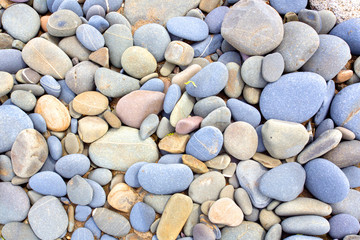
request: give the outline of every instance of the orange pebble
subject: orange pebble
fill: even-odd
[[[351,70],[341,70],[337,75],[335,79],[335,82],[338,83],[342,83],[350,79],[353,75],[353,71]]]
[[[43,31],[47,32],[47,23],[50,16],[51,15],[44,15],[46,16],[42,16],[40,19],[41,27],[43,30]]]

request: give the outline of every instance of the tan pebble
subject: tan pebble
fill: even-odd
[[[22,75],[22,71],[25,69],[21,69],[15,74],[15,78],[18,82],[26,84],[24,83],[26,83],[25,79],[23,79]]]
[[[222,154],[210,160],[205,162],[205,165],[210,168],[221,170],[226,169],[230,163],[231,159],[229,155],[225,154]]]
[[[88,115],[97,115],[105,111],[108,106],[109,102],[107,97],[100,93],[95,91],[86,91],[76,96],[73,100],[73,107],[75,111],[81,114]]]
[[[46,16],[42,16],[40,19],[40,21],[41,29],[45,32],[49,31],[47,29],[47,25],[50,15],[44,15]]]
[[[112,190],[113,187],[119,183],[125,183],[124,178],[124,174],[120,173],[117,174],[112,178],[109,189]]]
[[[78,121],[78,132],[81,139],[83,141],[86,143],[91,143],[95,141],[105,135],[108,130],[108,124],[102,119],[98,117],[94,116],[88,116],[83,118]]]
[[[141,85],[148,81],[149,80],[153,78],[157,78],[159,76],[158,73],[154,72],[156,73],[147,74],[149,75],[143,77],[140,81],[140,83]]]
[[[78,153],[80,148],[78,140],[75,134],[73,133],[68,133],[64,139],[64,145],[65,149],[68,154],[73,154]]]
[[[162,150],[172,153],[181,153],[185,152],[186,145],[190,138],[190,135],[180,135],[176,133],[174,133],[174,134],[164,137],[159,143],[158,147]]]
[[[203,11],[207,12],[208,13],[212,11],[214,9],[219,6],[221,1],[219,0],[201,0],[200,3],[199,8]]]
[[[196,64],[192,64],[192,65],[188,67],[184,70],[174,76],[171,81],[172,81],[173,84],[178,84],[183,92],[184,90],[185,92],[185,83],[188,81],[197,73],[202,69],[200,65]]]
[[[138,194],[135,192],[133,188],[124,183],[117,183],[110,192],[107,198],[108,203],[114,208],[120,211],[125,212],[130,212],[130,211],[132,207],[136,202],[138,198]]]
[[[72,118],[76,118],[77,119],[81,117],[83,115],[77,112],[73,109],[73,102],[72,100],[69,104],[69,112]]]
[[[342,127],[339,126],[339,127],[334,128],[338,130],[342,133],[342,139],[347,140],[354,140],[356,136],[355,135],[352,131],[346,128]]]
[[[265,229],[265,230],[269,230],[271,226],[272,226],[281,222],[280,216],[279,218],[273,211],[269,211],[265,209],[262,209],[259,215],[259,219],[261,224]]]
[[[74,207],[71,205],[70,204],[67,210],[68,218],[68,227],[67,229],[69,233],[73,232],[75,225],[74,211]]]
[[[282,162],[278,159],[273,158],[267,155],[260,153],[255,153],[255,155],[251,158],[254,160],[262,164],[264,167],[269,168],[273,168],[278,166],[282,164]]]
[[[70,125],[70,119],[71,121],[70,115],[68,110],[58,99],[51,95],[42,95],[38,100],[34,111],[35,113],[39,113],[44,119],[49,130],[58,131],[65,131]]]
[[[166,60],[167,61],[173,64],[181,66],[185,66],[191,63],[193,59],[194,55],[194,49],[188,44],[184,42],[180,41],[174,41],[170,42],[165,52],[164,56]]]
[[[98,51],[92,52],[89,56],[89,60],[93,61],[95,63],[100,64],[98,65],[102,66],[106,68],[109,68],[109,51],[107,47],[104,47],[97,50]]]
[[[176,65],[167,61],[165,61],[165,64],[161,67],[160,72],[161,75],[164,76],[169,76],[172,72],[174,69]]]
[[[181,96],[181,97],[179,101],[176,104],[174,108],[171,113],[170,118],[170,122],[173,127],[176,127],[176,125],[180,120],[188,117],[192,111],[194,106],[195,100],[195,98],[191,96],[186,92]]]
[[[12,89],[14,84],[14,81],[12,75],[6,72],[2,71],[0,71],[0,97],[6,96]]]
[[[291,157],[284,160],[288,163],[291,162],[296,162],[297,156],[295,156]]]
[[[261,93],[261,89],[251,87],[247,85],[246,84],[243,90],[243,96],[246,101],[250,104],[252,104],[254,105],[259,103]]]
[[[201,161],[190,155],[184,154],[182,157],[183,164],[189,166],[194,173],[198,173],[200,174],[208,172],[209,170],[205,164]]]
[[[234,200],[234,191],[235,191],[233,186],[232,185],[228,185],[226,186],[222,189],[220,193],[219,198],[229,198],[233,200]]]
[[[289,12],[285,14],[283,22],[285,23],[293,21],[299,21],[298,16],[297,17],[296,13],[292,12]]]
[[[237,63],[233,62],[229,62],[231,63],[227,63],[226,66],[228,70],[229,76],[228,81],[224,89],[225,94],[229,97],[232,98],[239,98],[244,88],[245,83],[244,82],[241,77],[240,71],[240,67]]]
[[[335,79],[335,83],[342,83],[350,79],[353,75],[353,71],[351,70],[341,70],[337,75]]]
[[[233,227],[237,226],[241,224],[244,216],[242,211],[231,198],[221,198],[211,205],[208,215],[211,222],[217,224],[222,224]]]
[[[62,132],[50,131],[50,134],[54,136],[55,136],[61,140],[65,137],[65,132]]]
[[[208,200],[201,204],[201,212],[206,215],[208,215],[209,210],[212,205],[215,201],[211,200]]]
[[[113,113],[110,111],[105,111],[103,116],[104,116],[105,119],[109,125],[113,128],[120,128],[121,126],[121,122],[119,118]]]
[[[234,175],[236,168],[236,163],[233,163],[233,162],[229,164],[222,172],[222,174],[226,177],[230,177]]]

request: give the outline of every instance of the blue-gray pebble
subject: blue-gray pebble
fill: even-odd
[[[329,203],[336,203],[341,201],[346,198],[350,187],[349,182],[345,174],[341,170],[341,169],[331,162],[325,159],[318,158],[313,160],[312,160],[305,165],[306,176],[306,180],[305,185],[312,195],[313,195],[318,199],[324,202]]]
[[[89,218],[86,222],[84,226],[92,232],[95,237],[100,238],[101,234],[101,231],[96,224],[92,216],[91,218]]]
[[[83,16],[83,12],[81,7],[79,3],[75,0],[66,0],[62,1],[58,8],[58,10],[65,9],[70,10],[77,14],[80,18],[81,17]]]
[[[166,93],[163,105],[164,112],[170,114],[181,96],[181,88],[176,84],[171,84]]]
[[[266,85],[260,96],[260,110],[265,119],[277,119],[281,120],[301,123],[307,120],[316,114],[323,102],[326,92],[326,83],[323,77],[315,73],[307,72],[296,72],[283,75],[278,81]]]
[[[55,97],[59,97],[61,92],[61,86],[53,77],[49,75],[44,75],[40,80],[40,84],[44,89],[46,93],[54,96]]]
[[[76,36],[77,38],[81,43],[84,47],[91,51],[95,51],[99,49],[104,46],[105,42],[103,35],[94,27],[88,24],[81,24],[76,30]]]
[[[62,177],[70,179],[76,175],[83,175],[89,170],[90,166],[90,161],[88,157],[82,154],[70,154],[62,157],[56,162],[55,167],[56,172],[60,174]]]
[[[67,85],[65,81],[66,80],[61,80],[57,82],[60,84],[61,88],[61,94],[60,92],[59,100],[62,100],[68,104],[74,99],[76,95],[75,94]]]
[[[95,169],[89,173],[88,178],[98,183],[102,186],[106,185],[107,184],[111,181],[112,177],[112,173],[109,169],[103,168],[97,168]]]
[[[57,137],[53,136],[50,136],[47,140],[47,142],[49,150],[50,156],[55,160],[57,160],[61,158],[62,154],[62,145],[60,141]]]
[[[195,43],[191,45],[194,50],[194,57],[205,57],[216,52],[217,49],[220,49],[223,39],[221,35],[222,34],[214,34],[216,35],[211,35],[209,36],[204,40],[200,42]]]
[[[137,202],[132,208],[130,214],[130,222],[132,226],[136,231],[145,232],[149,231],[151,224],[154,222],[155,218],[155,212],[153,208],[146,204],[142,202]]]
[[[167,21],[166,26],[167,30],[173,35],[177,37],[192,41],[201,41],[208,37],[209,31],[209,29],[206,23],[202,20],[198,18],[192,17],[173,17]]]
[[[292,12],[297,13],[301,10],[307,7],[308,0],[270,0],[270,5],[281,14],[285,14],[288,12]]]
[[[342,170],[348,179],[350,184],[350,188],[353,188],[360,187],[360,168],[359,168],[355,166],[348,166],[350,167],[342,168]]]
[[[360,225],[358,220],[354,217],[348,214],[339,214],[334,216],[329,219],[330,227],[329,235],[334,239],[341,239],[348,235],[356,234],[358,233],[360,229]]]
[[[263,142],[262,134],[261,130],[263,126],[263,124],[259,125],[257,128],[256,126],[256,130],[258,137],[258,146],[256,152],[265,152],[266,150],[266,149]]]
[[[97,15],[93,16],[89,19],[88,24],[94,27],[100,32],[102,33],[110,26],[108,22],[105,18],[104,18],[100,16]]]
[[[43,195],[50,195],[58,197],[65,196],[66,194],[66,185],[64,181],[59,174],[49,171],[45,171],[34,174],[29,180],[29,184],[32,189],[37,192]]]
[[[333,80],[329,80],[327,83],[327,88],[324,100],[319,110],[316,114],[314,118],[314,123],[317,125],[321,123],[327,116],[329,112],[330,106],[333,98],[335,94],[335,84]]]
[[[101,207],[104,206],[106,199],[106,194],[103,188],[98,183],[94,181],[89,179],[85,179],[90,186],[92,187],[93,191],[93,196],[92,200],[89,204],[90,207],[95,208]]]
[[[167,154],[163,155],[159,160],[158,163],[165,164],[169,164],[182,163],[182,155],[184,154]]]
[[[227,52],[226,52],[219,57],[218,62],[220,62],[226,65],[226,64],[230,62],[234,62],[241,66],[241,57],[239,53],[235,51],[229,51]]]
[[[77,205],[75,209],[75,219],[78,221],[84,222],[88,217],[91,213],[92,211],[91,207],[87,206]]]
[[[78,228],[72,233],[71,238],[73,240],[94,240],[94,236],[90,230],[86,228],[82,227],[80,228]]]
[[[148,163],[146,162],[137,162],[128,168],[128,169],[125,174],[124,179],[126,183],[127,184],[132,187],[137,188],[141,186],[138,180],[138,175],[140,168],[146,164]]]
[[[171,194],[184,191],[188,188],[193,179],[193,174],[190,168],[183,164],[166,164],[150,163],[141,167],[138,174],[138,179],[141,186],[147,191],[154,194]]]
[[[214,9],[205,17],[205,21],[207,24],[209,28],[209,32],[215,34],[220,33],[223,20],[226,14],[229,10],[229,8],[225,6],[221,6]]]
[[[23,60],[22,57],[21,51],[20,51],[16,49],[1,49],[0,52],[0,71],[4,71],[9,73],[14,74],[21,69],[26,68],[27,66]]]
[[[353,18],[342,22],[337,25],[331,30],[330,34],[333,35],[337,36],[343,39],[349,46],[352,54],[357,56],[360,55],[360,18]]]
[[[327,118],[318,125],[315,132],[315,138],[317,138],[323,133],[328,130],[333,129],[334,129],[334,123],[332,119],[328,118]]]
[[[164,90],[164,83],[161,79],[157,78],[153,78],[149,80],[140,87],[140,90],[156,91],[163,92]]]
[[[237,99],[232,98],[227,101],[227,106],[230,110],[232,116],[235,121],[242,121],[246,122],[250,124],[255,128],[260,124],[261,118],[260,112],[254,107]]]
[[[203,98],[211,96],[216,95],[222,90],[224,89],[227,83],[228,79],[228,71],[226,67],[223,63],[215,62],[208,65],[201,70],[190,79],[190,83],[186,85],[186,90],[188,94],[194,97],[198,97]]]
[[[204,127],[197,131],[191,137],[186,146],[186,153],[189,154],[202,161],[207,161],[217,156],[222,148],[223,144],[223,136],[221,132],[218,128],[212,126]]]
[[[32,121],[35,129],[41,133],[43,133],[47,131],[46,123],[44,118],[39,114],[37,113],[32,113],[28,115]]]

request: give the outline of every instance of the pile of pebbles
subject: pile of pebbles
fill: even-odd
[[[224,2],[216,0],[62,0],[1,0],[0,72],[0,236],[6,240],[64,239],[81,240],[101,239],[204,240],[301,240],[334,239],[359,240],[360,221],[360,113],[360,18],[352,18],[358,14],[340,14],[342,10],[315,10],[319,1],[295,0],[228,0]]]

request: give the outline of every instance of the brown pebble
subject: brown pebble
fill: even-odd
[[[25,68],[27,69],[23,69],[22,73],[21,71],[22,77],[22,79],[27,83],[33,84],[37,84],[40,80],[41,76],[35,71],[30,68]]]
[[[296,13],[292,12],[287,12],[289,13],[286,13],[284,17],[284,21],[283,22],[285,23],[293,21],[299,21],[298,16],[297,17]]]
[[[110,111],[105,111],[103,116],[104,116],[105,119],[109,125],[113,128],[120,128],[121,126],[121,122],[119,118],[113,113]]]
[[[133,188],[124,183],[117,183],[113,188],[108,195],[107,200],[110,205],[114,208],[120,211],[125,212],[130,212],[130,211],[132,207],[136,202],[138,198],[138,194],[135,192]]]
[[[190,155],[184,154],[183,156],[182,154],[182,158],[183,164],[184,164],[190,167],[190,168],[194,173],[198,173],[200,174],[208,172],[209,170],[205,164],[201,161]]]
[[[201,0],[199,6],[199,7],[201,10],[209,13],[210,12],[214,9],[219,6],[221,1],[219,0]]]
[[[6,33],[0,33],[0,49],[11,49],[12,47],[13,38],[10,35]]]
[[[81,114],[88,115],[96,115],[100,114],[105,111],[108,106],[109,102],[107,97],[100,93],[96,91],[86,91],[76,96],[73,100],[73,105],[72,105],[75,111]]]
[[[190,135],[180,135],[176,133],[172,134],[171,134],[165,137],[159,142],[158,147],[162,150],[166,151],[170,153],[181,153],[185,152],[186,145],[190,138]]]
[[[109,51],[107,47],[104,47],[97,50],[98,51],[92,52],[89,56],[89,60],[90,60],[106,68],[109,68]]]
[[[251,158],[254,160],[262,164],[264,167],[269,168],[273,168],[278,166],[282,164],[280,160],[278,159],[273,158],[267,155],[260,153],[255,153],[255,155]]]
[[[337,75],[335,79],[335,83],[342,83],[350,79],[353,75],[353,71],[351,70],[341,70]]]
[[[47,29],[47,23],[49,19],[50,15],[44,15],[46,16],[42,16],[40,19],[40,23],[41,27],[42,28],[44,32],[45,32],[49,31]]]

